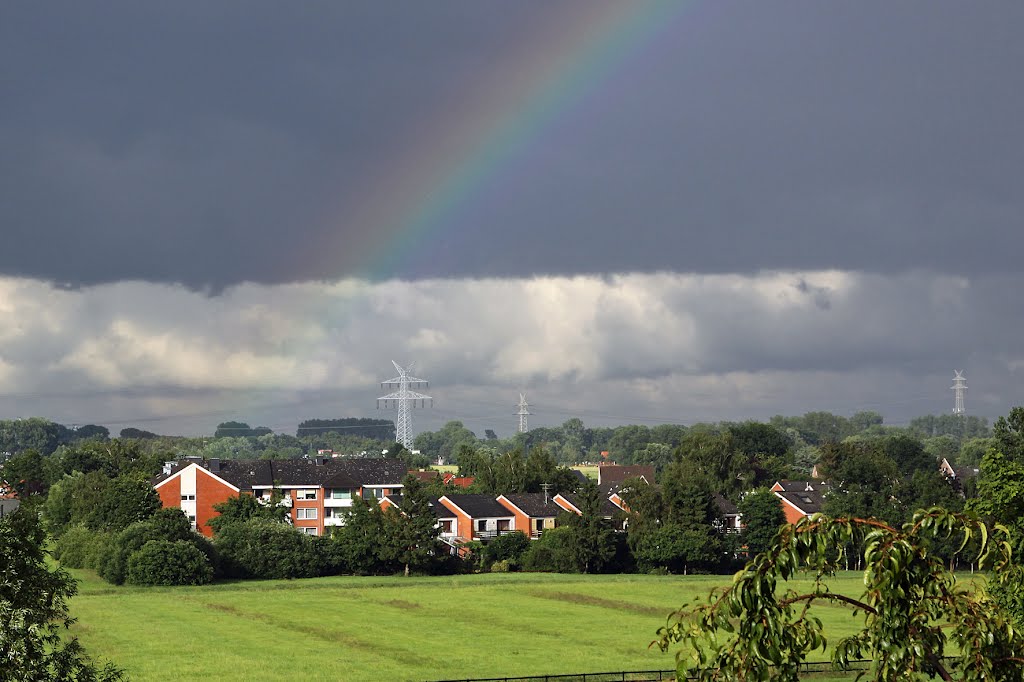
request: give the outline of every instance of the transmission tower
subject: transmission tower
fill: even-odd
[[[527,418],[531,413],[527,410],[529,405],[525,398],[525,394],[520,393],[520,399],[518,405],[519,410],[516,414],[519,418],[518,433],[525,433],[528,431]]]
[[[377,399],[377,407],[380,408],[382,400],[385,408],[397,407],[396,428],[396,441],[400,443],[407,449],[412,449],[413,439],[411,409],[418,405],[423,408],[428,399],[432,408],[432,397],[417,392],[411,389],[428,387],[428,381],[414,377],[409,374],[413,367],[411,363],[408,368],[404,368],[393,361],[394,366],[398,372],[398,376],[387,381],[381,382],[381,389],[397,389]]]
[[[962,416],[966,414],[965,405],[965,397],[968,389],[965,378],[961,370],[954,370],[955,374],[953,381],[954,385],[950,388],[954,391],[955,399],[953,414],[958,416]]]

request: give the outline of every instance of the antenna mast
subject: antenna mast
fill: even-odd
[[[965,397],[968,389],[965,378],[961,370],[954,370],[955,374],[954,381],[954,385],[950,388],[954,391],[955,399],[953,414],[959,416],[963,416],[966,414],[965,405]]]
[[[516,414],[519,418],[518,433],[525,433],[528,431],[527,418],[531,413],[527,409],[529,405],[525,398],[525,394],[520,393],[520,399],[518,405],[518,412]]]
[[[400,443],[407,449],[412,450],[413,440],[411,409],[419,402],[419,407],[423,407],[428,399],[432,408],[432,397],[410,389],[423,388],[428,386],[429,382],[409,375],[413,368],[413,362],[405,369],[392,360],[394,366],[398,372],[398,376],[387,381],[381,382],[381,389],[397,389],[377,399],[377,407],[380,408],[382,400],[385,408],[397,407],[396,430],[396,441]]]

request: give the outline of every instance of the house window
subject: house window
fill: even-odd
[[[352,500],[352,489],[331,489],[331,499],[342,500]]]
[[[297,520],[314,520],[318,518],[317,508],[297,508],[295,511]]]
[[[510,530],[510,521],[506,519],[501,519],[497,521],[497,530],[500,532],[504,532]]]
[[[181,501],[195,501],[196,498],[194,494],[182,494],[181,497]]]
[[[313,500],[317,499],[316,489],[303,489],[295,491],[295,498],[298,500]]]
[[[365,499],[380,499],[383,497],[382,490],[378,489],[370,488],[364,488],[361,496]]]
[[[476,530],[479,532],[484,532],[486,529],[486,520],[476,520]]]
[[[318,535],[317,528],[313,527],[306,527],[298,529],[305,534],[314,536]]]
[[[452,534],[452,520],[441,520],[439,526],[440,524],[440,532],[443,534]]]

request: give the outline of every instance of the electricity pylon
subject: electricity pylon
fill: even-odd
[[[413,445],[413,437],[411,409],[415,407],[418,401],[420,407],[424,407],[428,399],[432,408],[432,397],[410,389],[427,387],[429,382],[409,375],[414,365],[409,365],[408,369],[402,367],[393,361],[394,366],[398,372],[398,376],[390,380],[381,382],[381,389],[397,389],[377,399],[378,410],[383,400],[385,408],[392,407],[397,407],[396,429],[396,441],[400,443],[407,449],[411,450]]]
[[[954,381],[954,385],[950,388],[954,391],[955,399],[953,414],[958,416],[962,416],[966,414],[965,405],[965,397],[968,389],[965,378],[961,370],[954,370],[955,374]]]
[[[529,405],[525,398],[525,394],[520,393],[520,399],[518,405],[519,410],[516,414],[519,418],[518,433],[525,433],[528,431],[527,418],[531,413],[527,409]]]

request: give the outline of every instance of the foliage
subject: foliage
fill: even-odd
[[[679,574],[686,574],[693,570],[704,571],[717,565],[721,561],[722,543],[709,526],[705,525],[684,526],[673,523],[667,523],[642,536],[634,547],[634,555],[641,568],[648,569],[657,568]]]
[[[191,543],[184,541],[150,540],[130,556],[127,567],[126,583],[134,585],[197,585],[209,583],[213,578],[213,570],[206,556]]]
[[[404,575],[409,576],[412,570],[423,571],[429,569],[438,553],[438,539],[437,515],[430,506],[430,502],[423,485],[416,477],[410,476],[405,478],[401,502],[401,509],[389,508],[384,514],[384,531],[379,539],[385,564],[392,560],[403,567]]]
[[[230,577],[266,579],[277,578],[304,578],[318,576],[324,568],[324,556],[316,538],[306,535],[289,525],[257,518],[253,518],[243,522],[228,524],[221,529],[214,542],[223,562],[225,573]]]
[[[22,500],[33,496],[45,496],[49,488],[49,478],[43,457],[37,450],[28,449],[17,453],[5,460],[0,468],[0,480],[10,485]]]
[[[566,541],[572,564],[575,570],[584,573],[599,572],[615,556],[615,547],[612,530],[602,517],[602,500],[594,481],[587,481],[578,492],[578,506],[581,513],[570,515],[566,524],[568,531]]]
[[[379,540],[383,533],[383,513],[378,505],[372,505],[362,498],[354,498],[351,506],[345,512],[345,520],[343,525],[335,530],[330,539],[333,554],[341,559],[340,563],[347,567],[348,571],[362,575],[384,572],[379,552]]]
[[[69,527],[53,544],[53,555],[63,566],[71,568],[96,568],[100,556],[107,551],[110,541],[110,534],[97,532],[80,525],[75,525]]]
[[[530,547],[531,542],[528,536],[521,531],[500,535],[484,546],[482,552],[486,566],[499,562],[503,562],[506,570],[514,569],[521,565],[522,557]]]
[[[52,486],[49,496],[42,507],[49,531],[58,537],[69,524],[80,524],[92,530],[103,531],[118,531],[135,522],[146,519],[162,507],[157,493],[147,481],[131,476],[119,476],[112,479],[100,471],[92,471],[86,474],[77,473],[66,477]]]
[[[24,509],[0,520],[0,662],[0,680],[75,680],[82,681],[123,679],[122,673],[110,665],[100,669],[87,657],[77,639],[65,637],[62,633],[73,623],[68,611],[68,600],[76,594],[76,583],[65,571],[48,567],[44,548],[45,534],[35,514]]]
[[[296,435],[301,438],[312,436],[321,436],[331,432],[343,435],[357,435],[364,438],[385,442],[395,442],[395,426],[393,420],[368,418],[339,418],[337,419],[309,419],[301,422],[298,426]]]
[[[113,536],[101,555],[97,557],[95,566],[98,574],[105,580],[114,584],[121,584],[125,582],[131,557],[149,541],[160,540],[172,542],[183,541],[191,544],[205,556],[211,567],[216,568],[218,564],[217,558],[213,548],[205,538],[193,532],[187,518],[181,510],[172,508],[158,510],[149,520],[134,523]]]
[[[957,656],[957,672],[963,680],[1020,680],[1024,640],[987,598],[958,585],[955,578],[929,550],[932,541],[955,533],[962,536],[964,545],[973,538],[977,540],[979,565],[995,564],[997,577],[1012,557],[1006,531],[998,527],[994,537],[976,517],[934,508],[916,513],[911,521],[898,528],[880,521],[816,515],[782,528],[769,549],[749,562],[725,590],[713,593],[704,604],[678,610],[658,633],[657,645],[664,651],[680,641],[685,645],[677,655],[680,673],[704,680],[798,680],[798,666],[812,651],[825,649],[826,640],[821,621],[807,610],[815,602],[845,604],[864,617],[860,631],[835,643],[832,662],[841,669],[852,659],[872,658],[874,679],[887,681],[921,679],[934,673],[946,680],[954,679],[940,657]],[[864,539],[864,591],[856,598],[831,591],[825,581],[838,567],[843,548]],[[810,592],[780,591],[778,582],[793,580],[803,571],[813,571],[816,580]]]
[[[218,424],[214,434],[214,438],[231,437],[257,437],[273,433],[271,428],[263,426],[254,428],[243,422],[231,421]]]
[[[778,497],[769,488],[762,488],[746,493],[737,506],[744,525],[742,533],[743,539],[750,554],[758,554],[768,549],[775,535],[786,520]]]
[[[284,523],[289,513],[288,508],[278,504],[279,498],[277,494],[266,504],[256,499],[253,495],[243,494],[237,496],[233,496],[221,503],[215,504],[212,508],[219,513],[206,523],[217,534],[228,524],[243,522],[253,519],[260,519]]]
[[[567,525],[547,530],[536,541],[531,541],[528,550],[522,555],[522,565],[524,570],[529,571],[567,573],[580,572],[573,549],[573,532]]]

